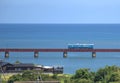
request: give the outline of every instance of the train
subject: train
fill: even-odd
[[[94,44],[81,44],[77,43],[75,44],[68,44],[68,49],[93,49],[94,48]]]

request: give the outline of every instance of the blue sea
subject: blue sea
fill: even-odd
[[[120,24],[0,24],[0,48],[67,48],[67,45],[73,43],[81,43],[94,44],[94,48],[120,48]],[[1,59],[7,62],[14,63],[15,61],[19,61],[23,63],[31,63],[44,65],[51,66],[63,66],[64,68],[64,73],[67,73],[71,74],[75,73],[76,70],[80,68],[88,68],[92,71],[95,71],[106,66],[107,65],[115,65],[120,66],[120,53],[118,52],[113,52],[115,53],[109,52],[104,52],[102,53],[98,52],[96,58],[92,58],[91,53],[89,52],[69,52],[67,58],[63,58],[63,53],[61,52],[50,52],[44,53],[46,52],[40,52],[38,58],[34,58],[34,53],[32,52],[10,52],[10,57],[6,59],[5,57],[4,59],[4,54],[2,51],[0,54],[0,59]]]

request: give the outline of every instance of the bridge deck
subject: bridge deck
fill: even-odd
[[[24,48],[25,49],[20,48],[22,49],[18,48],[2,48],[1,47],[0,52],[120,52],[120,49],[59,49],[55,48],[47,49],[49,48],[45,49],[36,49],[30,48],[32,49],[28,48],[30,49]]]

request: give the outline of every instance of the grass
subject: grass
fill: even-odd
[[[60,83],[64,83],[64,80],[67,78],[69,78],[73,75],[69,74],[56,74],[58,78],[60,81]],[[1,78],[6,81],[8,81],[11,76],[15,75],[15,73],[5,73],[7,74],[2,75],[4,74],[1,74]],[[55,74],[48,74],[50,77],[54,75]],[[4,77],[5,77],[5,78],[4,79]]]
[[[4,74],[1,74],[1,78],[7,81],[8,81],[8,79],[12,76],[16,74],[10,73],[5,73],[7,74],[2,75]]]

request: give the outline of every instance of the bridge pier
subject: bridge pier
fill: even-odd
[[[5,52],[5,58],[8,58],[9,56],[9,52]]]
[[[38,58],[39,54],[39,52],[34,52],[34,58]]]
[[[92,58],[95,58],[96,56],[96,52],[92,52]]]
[[[63,58],[66,58],[67,56],[67,52],[63,52]]]

